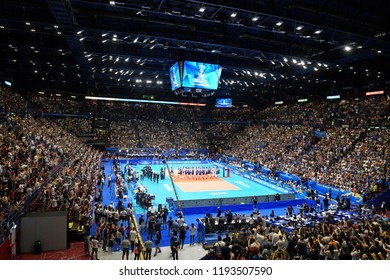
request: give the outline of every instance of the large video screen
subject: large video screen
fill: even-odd
[[[203,89],[216,90],[218,87],[221,70],[220,66],[215,64],[202,63],[200,62],[184,61],[183,72],[182,87],[197,88]]]
[[[170,76],[172,91],[174,91],[179,88],[181,87],[181,80],[179,64],[177,61],[172,67],[171,65],[170,72]]]
[[[216,101],[216,107],[219,108],[228,108],[232,107],[232,99],[230,98],[217,98]]]

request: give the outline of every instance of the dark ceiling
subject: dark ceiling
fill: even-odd
[[[82,94],[109,95],[124,97],[139,97],[143,95],[153,95],[159,99],[186,99],[170,91],[169,67],[179,60],[186,60],[216,63],[223,67],[219,88],[213,96],[230,96],[243,100],[274,100],[284,98],[320,98],[329,93],[363,92],[368,89],[384,89],[390,81],[390,1],[336,1],[242,0],[206,1],[138,0],[132,1],[84,0],[9,0],[0,2],[0,32],[1,36],[0,73],[3,78],[11,80],[19,91],[41,91],[58,90]]]

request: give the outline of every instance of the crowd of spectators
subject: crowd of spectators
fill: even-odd
[[[189,107],[185,107],[171,106],[165,105],[163,108],[164,115],[165,119],[175,122],[176,121],[180,121],[193,122],[197,120],[198,119],[197,114],[200,110],[199,108],[195,108],[191,106]]]
[[[207,139],[206,135],[202,130],[202,125],[197,122],[191,122],[177,121],[175,122],[170,122],[170,127],[172,134],[172,143],[174,143],[177,148],[186,148],[195,149],[207,146]]]
[[[139,135],[137,130],[138,126],[138,120],[132,120],[128,121],[121,121],[111,122],[110,125],[109,138],[109,142],[111,146],[131,148],[136,147],[140,147]]]
[[[161,107],[155,104],[140,105],[135,103],[121,102],[108,102],[106,103],[97,103],[101,106],[102,116],[111,119],[119,119],[124,120],[135,119],[150,120],[154,120],[163,119],[164,115]]]
[[[27,101],[17,94],[1,88],[0,105],[3,113],[27,113],[32,103],[37,104],[47,112],[70,113],[84,113],[89,110],[110,118],[109,136],[111,144],[129,148],[140,147],[152,147],[161,150],[191,148],[202,148],[215,143],[224,147],[220,152],[233,158],[233,163],[240,164],[244,160],[272,169],[300,176],[304,180],[311,179],[317,182],[360,193],[368,191],[379,192],[386,186],[377,182],[389,182],[389,129],[369,128],[365,126],[389,126],[389,99],[384,98],[340,101],[331,103],[325,102],[273,107],[257,112],[249,108],[226,110],[217,109],[207,111],[201,108],[180,107],[167,105],[160,106],[155,104],[137,105],[122,102],[106,103],[91,101],[65,100],[57,96],[46,96]],[[59,173],[44,184],[40,204],[41,210],[68,208],[76,221],[88,215],[96,189],[96,180],[103,175],[99,167],[99,153],[84,145],[75,135],[92,132],[93,128],[93,119],[60,119],[21,117],[9,114],[1,120],[1,158],[0,173],[2,177],[0,214],[2,219],[11,211],[17,210],[26,200],[49,176],[58,167]],[[327,137],[315,137],[313,127],[321,126]],[[228,122],[201,123],[206,117]],[[243,119],[253,120],[245,125],[229,122]],[[254,120],[261,120],[260,124]]]
[[[202,132],[200,123],[194,122],[155,120],[138,120],[122,121],[112,121],[110,124],[110,145],[116,147],[122,147],[126,149],[146,147],[162,149],[176,148],[177,149],[185,148],[194,149],[204,146],[207,141],[206,135]]]
[[[72,114],[82,114],[84,109],[83,102],[77,99],[65,97],[57,94],[47,94],[43,95],[35,95],[30,98],[30,101],[41,108],[42,111],[46,113]]]
[[[351,127],[386,126],[390,126],[390,100],[386,97],[359,100],[351,99],[350,100],[313,102],[300,104],[292,104],[269,107],[256,113],[252,119],[259,120],[265,123],[270,123],[292,125],[321,126],[325,127],[340,126],[345,125]]]
[[[202,118],[223,121],[244,121],[248,120],[253,119],[256,115],[257,110],[251,107],[241,108],[243,107],[239,108],[233,108],[226,110],[226,108],[215,108],[213,109],[208,111],[204,110],[201,115]]]
[[[1,213],[2,231],[6,225],[3,221],[9,222],[10,215],[15,215],[27,204],[27,210],[39,211],[68,210],[71,220],[75,220],[81,223],[85,223],[89,220],[92,204],[95,194],[97,181],[102,175],[100,168],[100,153],[92,148],[87,146],[76,137],[47,119],[35,119],[29,116],[21,117],[11,114],[1,119],[1,160],[0,171],[2,183],[1,188]],[[29,199],[33,197],[33,202]]]
[[[51,119],[51,122],[56,125],[63,128],[64,129],[70,133],[77,136],[81,136],[87,134],[91,134],[93,131],[93,120],[90,118],[72,118],[66,117],[68,118],[63,118]]]
[[[3,88],[0,87],[0,112],[7,113],[26,114],[28,111],[28,104],[26,100],[20,95]]]
[[[300,126],[256,125],[251,125],[244,131],[230,139],[229,146],[233,148],[225,153],[233,158],[233,164],[240,165],[243,160],[258,164],[272,170],[278,170],[301,177],[302,181],[310,179],[323,184],[360,193],[376,188],[378,181],[386,181],[390,176],[388,172],[389,156],[387,150],[390,133],[388,129],[375,129],[367,130],[360,128],[334,128],[326,130],[327,135],[323,138],[316,137],[312,127]]]
[[[165,149],[171,147],[173,142],[172,139],[172,135],[170,131],[168,121],[161,120],[147,121],[149,122],[140,121],[138,124],[138,128],[140,132],[140,137],[141,145],[145,147],[149,146],[150,147],[159,147]]]
[[[208,246],[208,252],[202,259],[243,260],[367,260],[390,260],[390,240],[388,218],[379,215],[373,216],[361,214],[354,219],[342,218],[338,221],[334,220],[334,214],[323,212],[323,219],[312,226],[304,226],[302,220],[308,220],[308,218],[300,215],[294,215],[288,218],[288,224],[298,224],[294,230],[288,230],[283,226],[278,226],[271,222],[276,219],[266,216],[259,216],[255,219],[246,217],[240,228],[229,231],[220,232],[216,243]]]
[[[385,96],[365,99],[353,99],[329,101],[322,101],[294,104],[271,106],[259,110],[251,107],[216,108],[169,105],[151,104],[142,104],[123,102],[105,102],[93,100],[88,100],[55,94],[41,94],[29,96],[24,98],[17,94],[4,89],[0,89],[2,95],[1,106],[10,108],[12,105],[12,111],[27,113],[28,109],[36,105],[44,112],[71,114],[92,114],[98,117],[127,120],[131,119],[152,120],[162,119],[172,121],[191,121],[206,120],[229,121],[260,121],[264,123],[270,123],[291,125],[324,126],[328,127],[337,126],[361,127],[376,126],[390,126],[390,99]]]
[[[58,144],[60,138],[65,136],[52,128],[53,127],[44,126],[29,117],[23,118],[11,114],[2,120],[2,130],[1,139],[2,147],[1,164],[2,186],[1,190],[2,202],[2,211],[4,216],[8,213],[16,210],[24,204],[26,200],[40,185],[48,176],[62,161],[64,156],[64,146]]]
[[[106,102],[86,101],[90,106],[95,107],[94,112],[100,112],[110,118],[127,119],[123,121],[111,120],[109,131],[109,145],[128,149],[149,147],[161,150],[191,148],[207,148],[218,147],[218,151],[237,159],[237,164],[244,160],[259,164],[273,170],[278,170],[299,176],[304,179],[312,179],[320,183],[360,192],[374,188],[373,182],[388,179],[387,167],[389,162],[386,150],[388,130],[377,131],[373,129],[369,132],[367,126],[376,125],[384,126],[389,124],[389,115],[390,103],[388,98],[380,98],[361,100],[344,100],[333,102],[319,102],[291,105],[275,106],[257,112],[251,108],[235,108],[229,110],[171,106],[173,105],[137,104],[121,102]],[[81,132],[90,132],[93,125],[91,120],[59,119],[53,121],[77,135]],[[57,96],[53,96],[40,96],[39,103],[45,110],[61,112]],[[323,138],[314,138],[313,127],[320,127],[328,134]],[[16,98],[20,108],[27,106],[23,98],[7,93],[8,99]],[[237,124],[233,121],[250,119],[252,123],[248,125]],[[213,119],[221,121],[201,123],[205,119]],[[370,146],[370,152],[363,151],[366,147],[366,141]],[[355,157],[355,153],[359,153],[359,158]],[[65,102],[68,107],[73,107]],[[80,108],[80,103],[76,107]]]
[[[205,125],[205,132],[209,139],[210,144],[212,143],[215,145],[217,145],[225,148],[231,146],[229,143],[235,145],[230,141],[233,137],[234,138],[241,134],[241,133],[244,128],[243,126],[239,124],[229,123],[210,123]]]
[[[354,147],[350,152],[343,157],[335,164],[334,169],[338,171],[330,174],[328,184],[332,184],[344,186],[356,192],[364,192],[368,190],[374,194],[378,193],[384,190],[385,186],[382,184],[384,180],[389,179],[389,169],[390,159],[389,153],[390,141],[389,143],[390,135],[388,130],[371,129],[364,133],[364,135],[361,140]],[[379,181],[380,184],[375,184]]]

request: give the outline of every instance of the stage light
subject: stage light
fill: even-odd
[[[203,13],[205,11],[205,7],[203,5],[199,10],[199,12]]]
[[[237,16],[237,11],[236,13],[235,11],[231,13],[231,17],[233,18]]]
[[[252,21],[256,21],[255,22],[260,18],[258,16],[254,16],[252,19]]]
[[[303,26],[301,25],[296,28],[298,30],[302,30],[303,28]]]
[[[382,95],[384,94],[384,90],[379,90],[381,91],[376,91],[366,92],[365,95],[368,96],[378,95]]]
[[[276,26],[281,26],[283,23],[283,21],[278,21],[276,24]]]
[[[346,46],[345,45],[344,50],[348,52],[352,50],[352,47],[348,46]]]

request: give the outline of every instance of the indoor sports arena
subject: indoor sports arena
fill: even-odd
[[[119,1],[97,0],[8,0],[0,2],[0,180],[0,259],[16,261],[41,260],[116,260],[120,261],[157,260],[212,260],[216,262],[232,260],[365,260],[378,261],[390,259],[390,95],[390,17],[390,5],[385,1],[300,1],[126,0]]]

